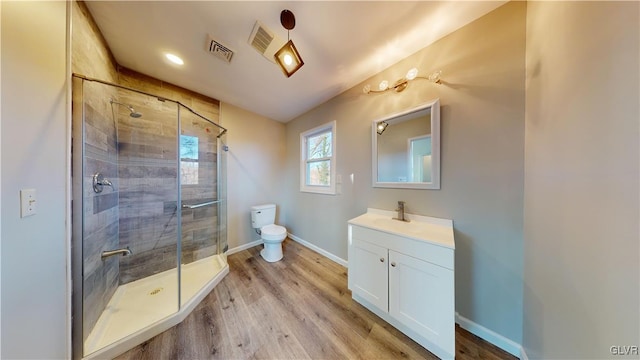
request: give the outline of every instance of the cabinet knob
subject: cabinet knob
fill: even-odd
[[[384,258],[380,258],[380,262],[384,262]]]
[[[394,267],[396,267],[396,263],[395,262],[391,262],[391,266]]]

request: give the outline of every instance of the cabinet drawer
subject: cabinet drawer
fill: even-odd
[[[424,241],[399,236],[392,234],[355,225],[350,225],[352,228],[352,238],[364,241],[402,253],[443,267],[449,269],[454,269],[454,249],[432,244]]]

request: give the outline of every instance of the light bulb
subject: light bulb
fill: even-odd
[[[291,55],[289,54],[285,54],[283,59],[285,64],[287,65],[291,65],[293,61],[293,59]]]
[[[379,86],[379,90],[383,91],[387,89],[388,87],[388,81],[386,80],[382,80],[384,81],[380,82]]]
[[[170,53],[166,53],[165,55],[167,59],[173,63],[180,65],[184,65],[184,61],[179,57],[175,55]]]
[[[408,80],[412,80],[416,78],[418,74],[418,70],[415,68],[413,68],[409,70],[406,76],[407,81]]]
[[[437,71],[428,76],[428,80],[435,83],[441,83],[440,77],[442,72],[443,71]]]

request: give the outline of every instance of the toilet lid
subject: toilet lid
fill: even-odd
[[[277,236],[279,235],[286,234],[286,228],[283,227],[278,225],[273,224],[269,225],[263,226],[261,230],[262,234],[267,235]]]

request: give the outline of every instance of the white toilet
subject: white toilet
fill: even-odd
[[[282,244],[287,235],[287,231],[285,227],[274,224],[276,212],[276,205],[274,204],[251,206],[251,215],[252,227],[256,229],[260,235],[264,243],[264,248],[260,253],[263,258],[268,262],[275,262],[281,260],[283,257]]]

